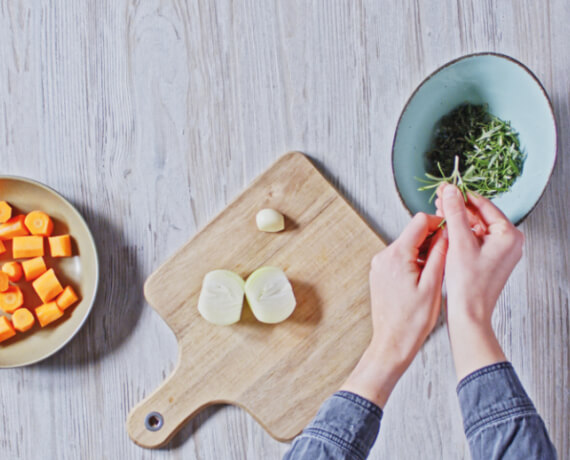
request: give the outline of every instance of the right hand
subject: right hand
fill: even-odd
[[[383,408],[396,383],[409,365],[436,324],[441,305],[441,293],[447,243],[438,227],[443,219],[418,212],[413,218],[396,241],[372,258],[369,280],[370,286],[373,333],[371,342],[353,371],[341,389],[358,394]],[[424,262],[419,261],[420,252],[425,246],[429,246]]]
[[[446,275],[448,327],[454,355],[458,352],[462,357],[455,356],[456,370],[460,379],[476,369],[505,359],[492,329],[491,318],[497,300],[512,271],[522,256],[524,237],[505,216],[502,212],[487,199],[473,194],[469,194],[467,207],[458,188],[448,183],[438,189],[440,212],[445,218],[447,223],[446,228],[449,240],[445,271]],[[472,229],[473,216],[481,220],[485,228],[485,233]],[[473,349],[469,350],[471,346],[482,351],[479,355]]]

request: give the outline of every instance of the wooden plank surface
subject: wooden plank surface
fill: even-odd
[[[0,155],[2,172],[32,177],[54,187],[80,208],[95,234],[101,257],[101,291],[91,316],[79,335],[61,352],[41,364],[27,368],[2,371],[0,390],[2,456],[26,459],[76,459],[89,452],[93,458],[152,459],[278,459],[288,446],[273,440],[248,414],[237,407],[215,407],[199,415],[163,450],[147,451],[130,442],[123,424],[129,410],[171,373],[177,360],[177,341],[165,323],[142,299],[143,280],[204,225],[283,152],[296,149],[308,153],[327,176],[388,242],[395,238],[410,218],[398,200],[390,170],[390,149],[397,118],[407,98],[426,74],[458,55],[485,50],[506,53],[528,65],[542,81],[552,99],[559,126],[559,152],[554,176],[540,203],[520,227],[526,236],[525,253],[502,295],[494,318],[499,338],[549,428],[561,458],[570,458],[569,337],[569,248],[568,226],[570,129],[569,72],[570,3],[564,0],[321,1],[95,1],[1,0],[0,5]],[[388,404],[372,458],[469,458],[456,399],[454,375],[445,327],[438,327],[396,388]]]
[[[248,412],[276,439],[286,441],[299,434],[317,412],[321,404],[342,385],[366,348],[372,335],[368,286],[369,260],[386,246],[302,153],[292,152],[281,157],[203,229],[151,275],[144,285],[145,298],[173,330],[177,338],[180,354],[177,367],[167,380],[129,414],[127,428],[132,439],[143,447],[157,447],[165,444],[188,419],[212,404],[223,402],[239,406]],[[197,309],[203,278],[209,271],[220,269],[232,270],[244,279],[261,266],[279,267],[285,272],[292,285],[297,304],[290,318],[278,324],[264,324],[256,320],[248,306],[244,306],[241,319],[237,323],[224,327],[211,324],[203,319]],[[259,232],[255,223],[256,212],[265,208],[275,209],[287,216],[285,229],[278,233]],[[159,430],[147,430],[145,419],[156,412],[164,420]]]

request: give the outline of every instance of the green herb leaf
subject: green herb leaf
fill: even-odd
[[[476,105],[464,103],[440,119],[436,127],[434,140],[431,149],[425,153],[427,170],[425,179],[415,178],[424,184],[418,191],[434,190],[429,201],[432,201],[440,184],[445,182],[457,185],[467,201],[467,191],[473,191],[485,197],[492,197],[509,190],[522,171],[525,155],[520,149],[518,134],[513,129],[510,124],[488,113],[486,105]]]

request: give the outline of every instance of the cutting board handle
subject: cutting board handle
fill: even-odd
[[[188,381],[189,372],[179,365],[167,380],[149,396],[131,410],[127,419],[126,426],[130,437],[137,444],[146,448],[154,448],[159,447],[167,443],[185,423],[189,419],[202,409],[217,402],[211,400],[211,395],[201,394],[200,390],[196,391],[198,386]]]

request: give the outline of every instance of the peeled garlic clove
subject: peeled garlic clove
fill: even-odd
[[[245,284],[245,292],[248,302],[255,317],[260,321],[264,323],[277,323],[283,321],[289,317],[295,309],[296,301],[291,285],[284,272],[280,268],[272,267],[262,267],[253,272],[248,278]]]
[[[257,226],[260,231],[269,232],[278,232],[284,229],[284,216],[274,209],[267,208],[259,211],[256,216],[256,222]]]
[[[227,325],[235,323],[240,320],[243,305],[244,289],[245,284],[242,278],[235,273],[229,270],[215,270],[206,274],[203,281],[198,304],[198,310],[204,319],[217,325]]]

